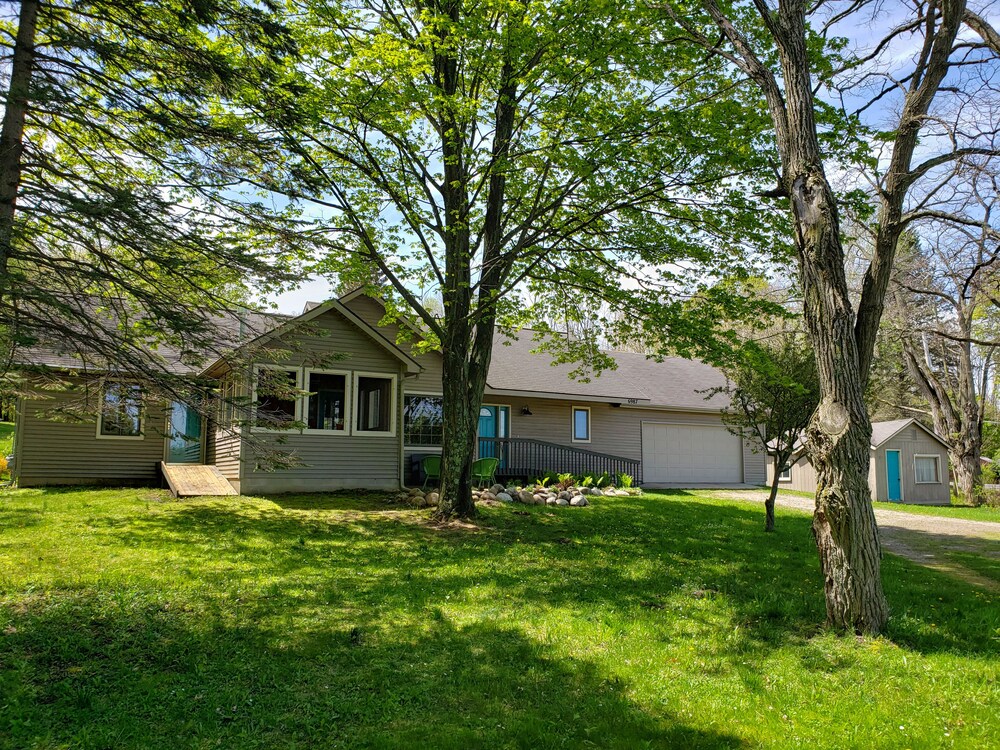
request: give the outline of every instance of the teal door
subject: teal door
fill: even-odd
[[[900,452],[897,450],[888,450],[886,453],[886,467],[888,500],[891,502],[902,502],[901,483],[900,460]]]
[[[488,458],[497,456],[497,447],[496,443],[489,440],[484,440],[484,438],[496,438],[498,435],[497,429],[498,425],[498,407],[494,406],[482,406],[480,412],[478,427],[479,443],[479,449],[478,454],[480,458]]]
[[[202,462],[202,422],[201,417],[197,412],[181,402],[172,402],[169,421],[168,450],[167,463],[176,463],[198,464]]]

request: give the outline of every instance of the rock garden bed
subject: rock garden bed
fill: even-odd
[[[562,483],[550,487],[538,484],[504,486],[498,483],[483,489],[473,489],[472,494],[474,502],[487,504],[498,503],[519,503],[531,505],[545,505],[569,507],[586,507],[595,499],[603,497],[638,495],[642,492],[637,488],[596,487]],[[421,507],[437,507],[439,500],[439,492],[436,488],[425,491],[419,488],[412,488],[400,494],[399,500]]]

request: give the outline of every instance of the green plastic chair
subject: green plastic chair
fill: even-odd
[[[493,457],[489,458],[482,458],[475,461],[472,466],[472,480],[479,486],[484,484],[489,485],[495,483],[495,474],[500,462],[498,458]]]
[[[440,480],[441,458],[439,455],[430,455],[422,459],[421,465],[425,475],[425,479],[422,488],[426,488],[427,484],[430,480]]]

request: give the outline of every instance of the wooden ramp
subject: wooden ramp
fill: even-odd
[[[211,496],[237,495],[238,493],[214,465],[180,464],[171,464],[160,462],[161,470],[174,497]]]

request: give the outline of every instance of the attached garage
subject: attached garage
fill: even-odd
[[[733,435],[723,426],[713,425],[642,422],[642,446],[643,478],[644,484],[684,484],[731,483],[738,484],[743,482],[743,451],[741,438]]]

